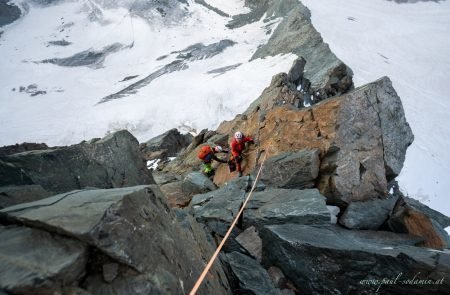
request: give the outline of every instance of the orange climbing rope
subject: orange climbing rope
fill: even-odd
[[[212,265],[216,259],[221,250],[225,243],[235,226],[247,204],[250,199],[253,192],[255,188],[266,159],[267,158],[268,150],[265,153],[264,157],[252,187],[248,195],[231,225],[221,242],[200,276],[189,294],[191,295],[195,295],[207,274]]]

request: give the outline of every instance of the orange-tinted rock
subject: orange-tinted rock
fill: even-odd
[[[354,90],[342,96],[324,100],[309,108],[297,108],[290,98],[296,92],[286,86],[286,75],[281,74],[274,77],[272,83],[244,114],[236,116],[235,120],[223,122],[218,128],[216,133],[231,137],[238,130],[255,139],[256,145],[250,145],[248,151],[244,153],[243,171],[245,175],[253,172],[263,160],[267,152],[269,158],[285,153],[308,149],[319,149],[320,169],[315,185],[328,199],[329,204],[345,205],[353,201],[362,201],[384,197],[387,191],[387,182],[399,172],[402,166],[407,147],[411,144],[413,137],[410,127],[406,121],[400,99],[393,88],[389,79],[384,78]],[[235,177],[235,173],[230,174],[226,165],[222,164],[217,169],[214,181],[219,186]],[[199,163],[195,158],[196,150],[180,158],[183,166],[173,167],[174,171],[182,171],[192,164]]]
[[[423,246],[431,248],[440,249],[449,248],[450,244],[449,236],[443,227],[448,226],[450,219],[447,217],[421,204],[417,205],[418,201],[403,197],[397,204],[391,217],[388,222],[389,227],[395,232],[406,233],[424,238]]]

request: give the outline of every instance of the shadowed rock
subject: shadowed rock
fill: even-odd
[[[157,186],[152,185],[115,189],[103,189],[78,191],[45,199],[40,201],[7,208],[0,211],[1,217],[9,223],[19,223],[29,227],[38,227],[53,235],[51,241],[58,239],[58,235],[70,236],[74,241],[75,246],[80,241],[89,248],[91,258],[82,269],[86,274],[81,287],[93,294],[129,294],[131,290],[139,289],[147,294],[158,294],[162,293],[181,294],[191,289],[206,263],[205,259],[213,254],[211,245],[201,227],[189,215],[176,215],[168,206]],[[220,265],[215,265],[200,290],[200,294],[229,294],[230,289],[226,278]],[[65,272],[60,275],[70,283],[70,278],[77,273]],[[46,258],[39,258],[43,271],[48,272],[47,265],[42,265]],[[35,281],[31,285],[35,294],[40,282]],[[12,269],[3,270],[5,277],[13,275]],[[23,248],[34,247],[34,243],[23,243]],[[45,277],[43,283],[50,283]],[[46,293],[52,289],[43,289]]]
[[[61,292],[66,285],[70,285],[76,283],[85,273],[85,269],[87,262],[87,247],[80,242],[66,238],[55,236],[45,231],[23,227],[13,226],[4,227],[0,225],[0,263],[2,267],[0,269],[0,289],[13,294],[36,294],[36,292],[43,294],[46,292],[52,293]]]
[[[242,294],[263,295],[276,295],[281,294],[275,288],[266,270],[255,260],[238,252],[233,252],[226,255],[226,262],[229,266],[233,275],[237,282],[237,286]]]
[[[0,178],[0,186],[17,185],[28,185],[33,184],[42,186],[47,192],[59,193],[87,187],[109,188],[116,187],[121,187],[153,183],[152,178],[145,166],[145,162],[139,151],[138,142],[128,131],[120,131],[100,139],[96,139],[67,147],[60,147],[48,150],[31,151],[0,157],[0,175],[6,176]]]
[[[450,267],[450,254],[443,252],[437,252],[426,249],[410,246],[418,241],[405,235],[384,232],[350,231],[341,229],[337,227],[319,228],[302,225],[285,224],[264,227],[260,233],[263,241],[263,264],[278,266],[303,294],[346,294],[350,293],[365,294],[374,294],[378,291],[388,294],[450,294],[450,283],[449,279]],[[398,284],[371,284],[372,280],[378,280],[380,283],[383,279],[398,280]],[[428,284],[406,283],[408,278],[411,282],[414,278],[430,280]]]
[[[354,202],[350,203],[339,219],[339,223],[344,226],[350,229],[365,229],[376,230],[389,218],[396,203],[398,199],[397,197],[392,197],[384,200],[380,199],[372,200],[364,202]]]
[[[146,160],[153,160],[159,158],[163,160],[167,159],[167,157],[175,157],[180,151],[188,146],[192,141],[193,137],[190,133],[182,135],[178,130],[179,129],[174,128],[145,142],[140,144],[140,149],[144,156]]]

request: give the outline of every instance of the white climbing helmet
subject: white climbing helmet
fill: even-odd
[[[216,146],[215,148],[215,152],[218,153],[219,153],[223,151],[223,148],[220,146]]]
[[[242,139],[243,137],[243,133],[239,131],[238,131],[234,134],[234,138],[237,139]]]

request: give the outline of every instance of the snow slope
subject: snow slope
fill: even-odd
[[[267,31],[276,27],[277,21],[269,28],[265,22],[257,22],[232,30],[225,26],[231,18],[222,16],[193,1],[165,1],[173,4],[161,11],[161,15],[148,15],[135,8],[144,18],[135,13],[132,6],[144,1],[60,1],[51,6],[31,4],[20,1],[14,2],[28,8],[26,15],[9,26],[1,28],[4,32],[0,40],[0,55],[4,57],[0,70],[0,145],[13,144],[17,142],[45,142],[51,145],[68,145],[86,139],[104,136],[107,132],[127,128],[142,142],[173,127],[184,127],[190,129],[214,128],[223,120],[230,119],[247,108],[248,104],[255,99],[270,82],[271,77],[275,74],[289,69],[296,56],[287,55],[249,61],[259,45],[266,43],[270,36]],[[173,62],[180,61],[181,54],[181,70],[164,74],[125,97],[98,104],[105,97],[118,92],[155,72],[159,73]],[[211,5],[222,5],[228,14],[232,14],[245,11],[242,1],[210,1]],[[187,57],[199,53],[195,50],[180,52],[197,43],[212,47],[215,51],[197,59]],[[80,64],[74,59],[81,56],[97,59],[93,64],[86,66],[60,66],[56,64]],[[221,49],[214,49],[221,40],[231,40],[234,45]],[[56,42],[71,43],[65,46],[52,45]]]
[[[354,71],[354,80],[356,87],[384,76],[389,76],[403,103],[407,119],[415,136],[415,141],[408,150],[404,168],[398,179],[403,191],[445,214],[450,216],[450,108],[448,75],[450,71],[450,1],[409,3],[399,4],[390,1],[380,0],[363,1],[357,0],[301,0],[312,11],[312,22],[336,55]]]

